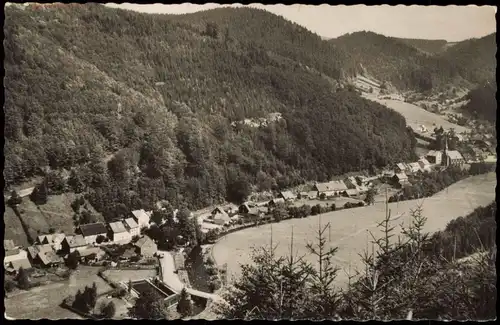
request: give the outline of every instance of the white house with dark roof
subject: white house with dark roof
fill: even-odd
[[[115,221],[117,222],[113,222],[109,223],[110,232],[112,237],[111,239],[115,242],[126,243],[130,242],[132,240],[132,236],[128,230],[126,228],[123,222],[121,221]]]
[[[348,189],[344,182],[342,180],[338,180],[336,181],[332,181],[325,183],[317,183],[314,185],[314,189],[318,191],[319,196],[323,195],[323,194],[327,197],[337,196]]]
[[[283,191],[281,192],[280,193],[280,197],[282,198],[286,201],[293,201],[297,199],[297,195],[290,191]]]
[[[62,250],[66,252],[66,253],[70,253],[76,251],[76,250],[80,251],[85,249],[89,246],[88,245],[82,235],[77,235],[73,236],[66,236],[62,243]]]
[[[404,185],[409,183],[408,176],[404,173],[396,173],[393,179],[401,185]]]
[[[134,218],[127,218],[123,220],[123,222],[128,231],[132,237],[139,236],[140,234],[140,229],[138,224],[135,220]]]
[[[46,234],[38,236],[36,242],[39,244],[48,244],[52,246],[55,251],[57,251],[61,250],[62,246],[61,247],[62,242],[66,236],[64,233],[58,233],[56,234]]]

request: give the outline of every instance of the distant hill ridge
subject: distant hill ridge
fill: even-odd
[[[405,39],[388,37],[371,32],[357,32],[329,40],[339,49],[349,54],[358,73],[362,64],[363,70],[379,80],[389,82],[401,90],[429,91],[452,85],[465,87],[470,89],[484,82],[493,78],[496,68],[496,52],[495,33],[478,39],[471,39],[451,44],[443,40],[427,40]]]

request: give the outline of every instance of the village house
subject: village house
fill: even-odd
[[[404,173],[410,170],[409,166],[405,163],[397,163],[395,167],[394,168],[395,173]]]
[[[97,247],[89,247],[81,251],[79,251],[80,261],[81,262],[87,264],[94,263],[100,261],[106,254],[101,248]]]
[[[284,199],[286,201],[293,201],[298,197],[295,194],[290,191],[283,191],[281,192],[280,193],[280,197]]]
[[[442,161],[442,152],[440,151],[430,150],[425,157],[429,162],[432,165],[441,165]]]
[[[4,262],[4,266],[6,274],[16,275],[20,268],[22,268],[25,270],[31,269],[33,267],[32,266],[28,258],[22,258],[24,259],[13,260],[8,262]]]
[[[109,223],[110,232],[111,234],[111,238],[113,242],[127,243],[131,241],[132,237],[133,236],[129,233],[124,224],[123,221],[117,221]]]
[[[145,257],[153,257],[157,251],[157,246],[149,237],[145,236],[141,238],[133,245],[136,247],[137,254],[138,254]]]
[[[149,227],[151,215],[151,212],[147,212],[143,209],[139,209],[141,210],[136,210],[131,212],[132,214],[132,216],[138,224],[141,229],[147,227],[145,228]]]
[[[431,169],[431,165],[429,161],[424,157],[421,157],[418,161],[418,163],[422,171],[430,171]]]
[[[358,184],[355,177],[354,176],[350,176],[344,179],[344,183],[347,187],[349,189],[357,189],[358,185]]]
[[[465,164],[465,160],[461,154],[457,151],[455,150],[451,150],[453,151],[446,151],[444,157],[442,164],[446,166],[460,166],[464,164]]]
[[[318,192],[316,191],[309,191],[307,192],[300,192],[299,195],[301,199],[308,199],[313,200],[311,199],[316,199],[318,195]]]
[[[247,204],[241,204],[239,208],[239,213],[242,214],[250,216],[261,216],[266,213],[265,212],[262,207],[249,207],[249,205]]]
[[[224,209],[220,207],[216,207],[211,213],[209,217],[207,218],[210,220],[214,223],[218,225],[226,225],[230,223],[231,221],[230,217]]]
[[[90,245],[91,244],[95,244],[98,236],[99,237],[100,236],[107,237],[107,232],[108,232],[106,227],[105,224],[98,222],[99,223],[94,223],[82,225],[80,225],[79,229],[84,238],[86,243]]]
[[[393,176],[393,181],[401,185],[401,186],[405,185],[409,183],[408,176],[404,173],[396,173],[394,177]]]
[[[15,274],[20,268],[27,269],[31,268],[31,264],[28,258],[28,253],[24,250],[14,244],[13,240],[4,240],[4,248],[5,252],[4,261],[4,267],[6,272]]]
[[[408,166],[409,172],[413,173],[417,173],[417,172],[421,171],[421,168],[419,163],[417,162],[411,162],[413,163],[409,163]]]
[[[54,250],[50,244],[44,244],[42,245],[34,245],[27,248],[28,256],[29,261],[30,259],[31,264],[37,264],[40,262],[38,258],[39,253],[49,252]]]
[[[346,197],[350,197],[359,195],[359,191],[356,189],[348,189],[346,190],[341,194]]]
[[[61,250],[62,248],[62,242],[66,236],[64,233],[58,233],[56,234],[47,234],[41,235],[37,237],[36,243],[41,244],[48,244],[52,246],[52,247],[56,252]]]
[[[62,243],[62,251],[67,254],[71,253],[78,250],[79,251],[86,249],[88,245],[82,235],[76,235],[74,236],[66,236]]]
[[[123,221],[128,231],[132,237],[139,236],[140,234],[140,229],[138,223],[132,218],[127,218]]]
[[[52,249],[50,250],[38,252],[37,261],[39,261],[39,264],[44,267],[52,267],[57,266],[63,263],[63,259],[53,250]]]
[[[318,191],[319,196],[323,196],[328,197],[338,196],[343,192],[348,189],[344,182],[340,180],[336,181],[332,181],[325,183],[317,183],[314,185],[314,189]]]
[[[284,204],[285,202],[286,201],[282,198],[275,198],[273,199],[268,202],[268,206],[276,206],[278,204]]]

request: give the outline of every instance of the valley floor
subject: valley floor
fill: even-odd
[[[227,264],[229,279],[240,276],[240,264],[251,263],[252,247],[258,248],[270,244],[271,230],[273,235],[273,244],[278,244],[276,254],[284,256],[290,254],[290,239],[293,228],[294,244],[294,254],[301,256],[307,253],[306,244],[315,240],[317,227],[319,222],[323,224],[330,223],[331,229],[328,234],[331,246],[338,246],[337,261],[342,270],[338,273],[338,284],[346,284],[348,271],[360,266],[358,254],[367,248],[370,238],[369,231],[377,235],[378,231],[376,227],[377,223],[383,219],[385,214],[385,203],[376,201],[375,205],[331,212],[317,216],[312,216],[302,219],[292,219],[272,224],[268,224],[235,232],[220,239],[213,247],[212,253],[218,265]],[[458,217],[467,215],[476,208],[491,203],[495,198],[496,173],[474,176],[458,182],[429,198],[388,204],[395,225],[399,226],[402,222],[408,226],[410,212],[421,204],[424,216],[428,218],[424,231],[432,232],[445,228],[448,222]]]

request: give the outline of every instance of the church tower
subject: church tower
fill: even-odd
[[[449,163],[448,158],[448,147],[447,140],[447,136],[445,133],[445,143],[444,148],[442,154],[442,165],[448,167]]]

